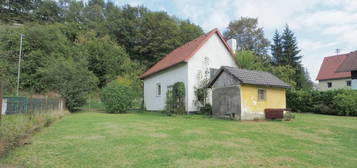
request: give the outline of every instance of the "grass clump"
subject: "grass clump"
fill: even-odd
[[[8,115],[2,116],[0,123],[0,158],[4,155],[10,150],[17,146],[21,146],[28,143],[27,138],[40,129],[44,127],[47,127],[56,120],[61,118],[69,112],[65,111],[55,110],[57,111],[50,111],[46,113],[21,114]]]

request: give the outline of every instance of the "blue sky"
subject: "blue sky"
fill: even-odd
[[[259,26],[264,28],[266,37],[271,41],[274,31],[277,29],[281,31],[285,24],[289,24],[290,28],[295,32],[303,57],[302,62],[309,72],[312,79],[315,80],[323,57],[328,56],[335,55],[335,48],[341,49],[341,53],[345,53],[357,50],[357,44],[355,41],[357,38],[357,0],[107,0],[118,3],[118,5],[129,4],[134,6],[143,5],[154,11],[165,11],[169,14],[182,19],[188,19],[192,22],[201,26],[205,32],[217,27],[223,32],[230,21],[238,19],[242,16],[247,17],[257,17],[259,22]]]

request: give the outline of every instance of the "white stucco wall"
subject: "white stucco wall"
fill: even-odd
[[[355,80],[352,80],[352,88],[353,90],[357,90],[357,79],[353,79]]]
[[[214,34],[201,48],[188,62],[188,86],[187,91],[188,97],[187,103],[188,111],[196,111],[198,110],[195,104],[195,100],[194,87],[198,87],[200,82],[199,76],[203,76],[205,69],[214,68],[218,69],[222,66],[226,66],[237,67],[233,57],[231,55],[225,46],[222,42],[217,34]],[[209,100],[211,104],[211,94],[209,94]],[[207,74],[207,75],[209,79],[209,74]]]
[[[347,81],[351,81],[351,78],[345,78],[341,79],[337,79],[325,80],[319,81],[319,89],[317,90],[323,91],[337,89],[350,89],[351,87],[352,86],[347,86],[346,80]],[[332,87],[330,88],[328,88],[328,82],[331,82],[332,83]]]
[[[187,74],[188,74],[187,67],[187,63],[184,63],[180,64],[165,70],[157,73],[144,79],[144,103],[147,110],[164,110],[165,108],[166,97],[167,87],[174,84],[175,83],[180,81],[184,83],[185,84],[185,88],[187,88]],[[161,83],[161,95],[158,97],[156,93],[157,89],[157,83]],[[187,101],[187,89],[186,90],[186,103]],[[186,105],[186,109],[187,111],[187,107]]]

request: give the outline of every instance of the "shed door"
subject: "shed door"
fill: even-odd
[[[212,112],[214,116],[221,117],[226,117],[230,115],[230,114],[234,114],[236,119],[240,119],[241,108],[240,101],[240,92],[239,87],[235,86],[230,87],[218,88],[217,88],[213,90],[212,101]]]

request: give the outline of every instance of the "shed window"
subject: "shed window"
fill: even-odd
[[[349,86],[351,86],[351,81],[346,81],[346,85]]]
[[[266,100],[266,90],[261,88],[259,88],[258,91],[258,99],[259,101],[263,101]]]
[[[157,83],[156,88],[156,95],[159,96],[161,95],[161,84],[159,83]]]
[[[327,85],[328,88],[331,88],[332,86],[332,82],[328,82]]]

